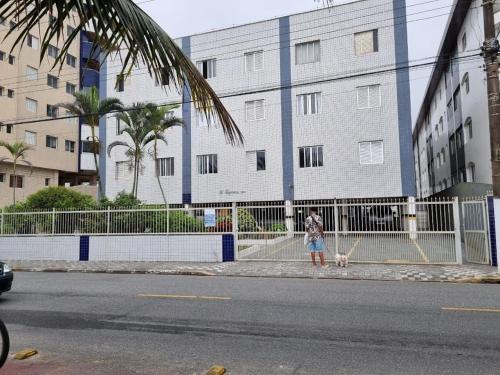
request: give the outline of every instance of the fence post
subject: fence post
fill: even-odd
[[[232,228],[234,244],[234,261],[238,261],[238,251],[239,253],[238,247],[239,249],[238,242],[238,209],[237,205],[234,201],[232,204]]]
[[[461,227],[460,219],[459,202],[458,197],[455,197],[453,201],[453,214],[454,220],[455,238],[456,260],[457,264],[463,264],[462,253]]]
[[[339,230],[340,226],[339,219],[340,221],[339,209],[337,199],[334,199],[334,226],[335,246],[335,254],[339,254]]]
[[[170,216],[170,206],[168,202],[166,206],[167,212],[166,211],[167,221],[167,235],[171,234],[170,233],[170,224],[169,220]]]
[[[4,217],[5,215],[4,208],[2,208],[1,213],[0,230],[0,235],[3,235],[4,233]]]
[[[52,217],[52,235],[56,234],[55,233],[55,222],[56,210],[57,209],[53,208]]]
[[[110,223],[111,219],[110,214],[110,206],[108,206],[107,209],[107,232],[106,232],[109,236],[110,232]]]
[[[294,211],[292,203],[292,201],[288,200],[286,201],[285,202],[285,224],[287,231],[287,237],[289,238],[293,238],[294,236]]]
[[[411,240],[416,240],[417,238],[417,220],[416,203],[415,205],[416,200],[415,197],[408,197],[408,209],[407,213],[406,218],[408,225],[409,235]]]

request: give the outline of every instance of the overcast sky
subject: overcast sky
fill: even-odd
[[[173,38],[192,34],[271,18],[314,9],[323,5],[321,1],[307,0],[192,0],[177,1],[173,0],[137,0],[146,12],[152,16]],[[407,0],[410,61],[436,56],[437,51],[453,0]],[[431,70],[411,70],[412,104],[412,113],[414,118],[419,109],[428,79]]]

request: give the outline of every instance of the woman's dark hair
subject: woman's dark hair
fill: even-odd
[[[318,208],[314,207],[311,207],[310,210],[310,212],[316,213],[317,215],[318,211]]]

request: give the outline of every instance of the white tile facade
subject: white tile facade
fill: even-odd
[[[265,21],[188,37],[191,49],[190,56],[193,62],[216,58],[216,77],[208,79],[237,123],[245,138],[244,147],[234,147],[227,144],[221,128],[199,126],[196,111],[191,107],[191,190],[182,188],[182,128],[167,132],[168,145],[161,148],[160,157],[175,157],[175,175],[162,179],[170,203],[182,203],[184,195],[191,194],[191,203],[246,201],[269,201],[284,200],[289,193],[296,199],[318,199],[404,196],[402,177],[400,130],[405,127],[411,128],[411,122],[401,123],[398,115],[398,87],[396,83],[396,47],[393,4],[379,0],[356,2],[327,9],[293,15],[288,18]],[[119,97],[127,104],[139,101],[168,102],[181,102],[181,96],[175,93],[166,93],[156,86],[144,69],[133,71],[123,92],[115,93],[113,76],[119,69],[118,61],[107,61],[107,95]],[[126,160],[122,149],[116,148],[106,162],[106,195],[112,198],[121,190],[131,191],[132,178],[115,180],[115,162]],[[149,203],[160,203],[162,199],[154,174],[154,163],[147,157],[139,183],[139,198]],[[360,165],[359,142],[384,141],[384,164]],[[356,56],[354,33],[378,29],[378,52]],[[320,61],[296,66],[295,44],[320,40]],[[299,147],[323,145],[323,167],[299,168]],[[380,85],[381,104],[372,108],[358,109],[357,87]],[[297,106],[297,95],[321,92],[321,110],[318,114],[300,115]],[[197,170],[197,155],[218,154],[218,174],[199,175]],[[248,171],[247,151],[266,150],[266,171]],[[264,100],[264,119],[248,121],[245,115],[245,102]],[[263,69],[248,72],[245,66],[245,54],[263,50]],[[116,136],[115,119],[106,119],[106,145],[125,136]],[[284,187],[283,159],[293,161],[293,184]],[[282,95],[287,75],[291,76],[290,95]],[[291,99],[291,123],[282,117]],[[292,128],[293,139],[288,139],[282,130]],[[284,54],[289,54],[290,66],[281,60]],[[396,0],[397,8],[405,3]],[[289,31],[282,27],[289,23]],[[403,95],[399,100],[410,100]],[[365,74],[374,71],[383,73]],[[407,81],[400,84],[409,86]]]

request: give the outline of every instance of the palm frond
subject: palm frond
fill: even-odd
[[[109,157],[111,156],[111,152],[113,148],[120,146],[127,147],[125,148],[131,149],[130,145],[127,143],[123,141],[115,141],[109,144],[107,149],[107,153]]]
[[[62,69],[70,46],[77,38],[81,31],[92,31],[95,35],[92,54],[101,48],[105,58],[117,50],[123,62],[122,74],[127,75],[137,63],[145,63],[150,75],[159,81],[162,76],[167,76],[179,94],[187,87],[196,108],[207,116],[217,118],[222,126],[228,142],[232,144],[242,144],[243,137],[234,120],[214,91],[200,73],[196,67],[183,53],[181,49],[153,19],[131,0],[0,0],[0,16],[17,20],[18,37],[13,41],[13,48],[23,45],[31,29],[40,24],[48,15],[53,13],[57,15],[55,22],[49,23],[46,31],[41,38],[41,60],[47,55],[49,45],[56,40],[61,47],[60,52],[54,62],[54,67],[58,66]],[[65,21],[76,15],[80,18],[80,22],[69,36],[65,36]],[[9,37],[15,32],[11,29],[5,37]]]

